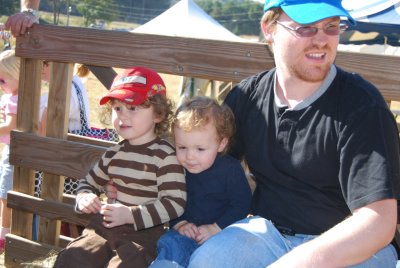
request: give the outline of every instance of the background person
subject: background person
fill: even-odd
[[[249,77],[236,86],[224,101],[232,108],[236,119],[237,133],[231,154],[240,159],[244,157],[257,183],[252,202],[252,212],[255,216],[238,222],[226,228],[205,243],[193,253],[189,267],[284,267],[396,267],[397,255],[391,243],[396,229],[397,209],[397,198],[399,194],[399,137],[396,123],[382,96],[376,88],[357,74],[347,72],[334,65],[340,33],[347,27],[341,24],[340,18],[347,18],[348,22],[354,23],[353,19],[343,8],[339,0],[311,1],[266,0],[261,27],[266,40],[273,52],[276,68]]]
[[[82,78],[87,77],[90,72],[86,65],[80,64],[76,64],[75,67],[74,74],[72,78],[70,101],[69,117],[68,120],[68,131],[80,130],[82,126],[81,127],[80,112],[81,112],[80,107],[78,96],[78,90],[82,97],[85,110],[85,116],[88,123],[90,122],[90,105],[86,88],[83,83]],[[41,96],[40,109],[40,133],[45,134],[46,125],[47,119],[47,115],[48,93],[46,93]],[[50,78],[50,68],[51,62],[43,61],[42,81],[49,82]]]
[[[10,233],[11,217],[11,209],[7,207],[7,192],[13,189],[13,167],[9,162],[9,154],[10,134],[11,130],[15,129],[17,124],[17,114],[18,92],[19,79],[20,59],[15,56],[15,50],[5,50],[0,55],[0,86],[2,93],[0,104],[0,143],[4,144],[1,158],[0,169],[0,215],[1,219],[0,234],[0,252],[3,253],[5,246],[5,238],[6,234]]]
[[[39,11],[38,13],[39,8],[40,0],[21,0],[21,12],[15,14],[9,17],[8,18],[4,26],[3,26],[6,30],[10,30],[15,37],[16,37],[25,33],[29,27],[30,27],[35,23],[39,23]]]

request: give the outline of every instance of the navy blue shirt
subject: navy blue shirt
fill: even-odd
[[[183,220],[193,223],[197,226],[207,224],[211,224],[215,223],[222,229],[238,220],[246,217],[249,212],[251,200],[251,191],[246,177],[240,162],[234,158],[228,155],[218,155],[212,166],[208,169],[198,174],[192,174],[186,170],[187,201],[184,214],[180,217],[172,221],[170,225],[172,226]]]

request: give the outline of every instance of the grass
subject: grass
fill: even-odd
[[[70,15],[68,19],[68,16],[64,14],[60,14],[59,17],[59,25],[63,26],[70,25],[68,26],[84,27],[84,21],[83,17]],[[109,30],[116,29],[126,29],[130,30],[134,29],[139,26],[139,24],[117,21],[112,21],[112,22],[105,24],[105,29]],[[54,17],[53,13],[49,12],[40,12],[40,19],[49,23],[52,24],[54,20]]]

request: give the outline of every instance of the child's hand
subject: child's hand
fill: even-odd
[[[84,213],[90,214],[91,213],[98,213],[100,210],[102,205],[100,200],[98,196],[92,193],[82,193],[78,194],[76,199],[77,205],[78,210]]]
[[[221,231],[220,227],[215,223],[214,224],[210,224],[204,225],[199,226],[198,229],[199,234],[197,235],[195,239],[198,244],[200,245],[216,234]]]
[[[182,224],[175,228],[174,229],[182,235],[190,238],[194,240],[195,240],[196,236],[200,234],[199,233],[197,226],[195,224],[188,222],[186,222]]]
[[[0,108],[0,123],[2,123],[6,122],[5,108],[6,107],[2,106]]]
[[[127,206],[120,204],[106,204],[101,207],[100,214],[103,215],[103,224],[106,228],[110,228],[126,224],[133,224],[134,222],[133,216],[130,208]]]

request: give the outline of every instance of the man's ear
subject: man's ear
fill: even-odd
[[[223,152],[225,149],[228,143],[228,139],[227,138],[223,138],[220,142],[218,149],[218,152]]]
[[[273,37],[272,39],[273,29],[275,28],[271,27],[271,23],[269,23],[264,21],[262,22],[261,23],[261,29],[262,31],[267,44],[271,45],[272,43]]]

